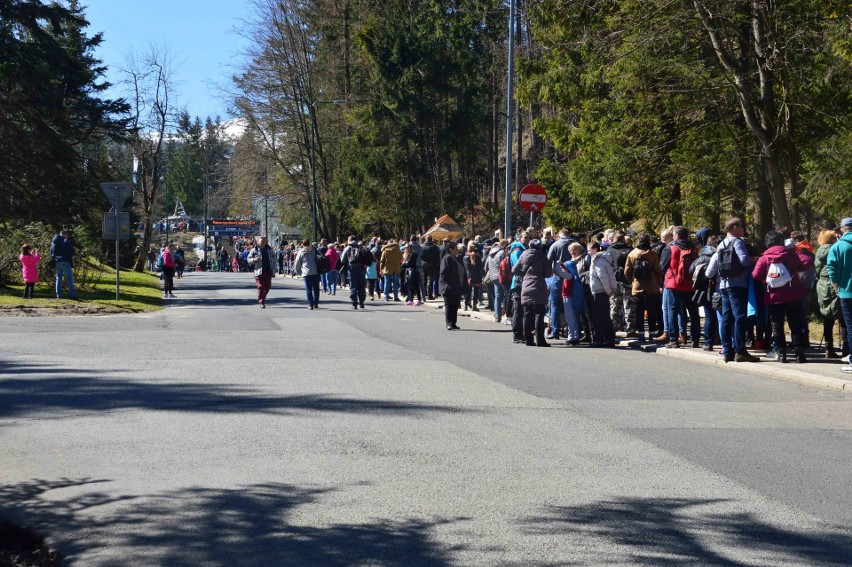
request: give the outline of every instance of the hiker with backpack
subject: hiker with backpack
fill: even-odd
[[[751,268],[755,262],[755,258],[751,256],[743,239],[744,233],[744,226],[740,218],[732,217],[725,224],[726,236],[718,246],[706,269],[707,277],[718,278],[718,285],[721,301],[720,335],[722,343],[722,352],[725,362],[760,362],[758,358],[748,353],[746,346],[746,334],[748,323],[748,293]]]
[[[639,343],[645,343],[645,314],[647,311],[648,323],[648,341],[652,341],[657,336],[662,334],[662,323],[658,318],[662,299],[661,290],[663,278],[658,254],[652,249],[650,235],[643,234],[639,236],[637,248],[631,251],[626,259],[624,273],[627,281],[631,282],[631,291],[636,300],[636,329]]]
[[[701,329],[697,306],[692,300],[694,290],[690,273],[691,264],[698,258],[697,251],[693,243],[688,240],[689,232],[687,228],[680,226],[674,229],[675,240],[669,248],[668,258],[663,260],[661,270],[664,275],[664,287],[669,290],[671,300],[666,310],[669,332],[669,341],[665,348],[677,348],[681,346],[691,346],[698,349]],[[679,321],[678,314],[685,310],[689,315],[690,335],[688,338],[685,324]]]
[[[717,289],[717,279],[707,277],[706,269],[716,252],[716,247],[719,239],[713,235],[711,229],[705,227],[698,230],[695,235],[699,245],[699,256],[692,266],[692,280],[695,291],[692,299],[698,307],[704,309],[704,343],[701,350],[712,351],[714,338],[718,335],[718,317],[713,305],[713,295]]]
[[[787,246],[783,235],[777,231],[769,231],[765,238],[766,251],[757,261],[751,273],[757,285],[765,285],[765,303],[768,307],[772,332],[772,337],[777,349],[777,360],[783,363],[787,363],[787,344],[784,323],[786,319],[791,331],[792,343],[795,353],[795,362],[802,363],[807,362],[804,352],[807,334],[807,322],[801,300],[809,293],[798,274],[810,268],[812,264],[811,257],[795,249],[793,245]]]
[[[362,244],[355,236],[350,236],[348,240],[348,245],[344,250],[341,256],[340,270],[348,270],[350,283],[350,299],[352,307],[355,311],[360,306],[361,310],[365,308],[366,292],[366,268],[375,261],[371,252],[366,248]]]

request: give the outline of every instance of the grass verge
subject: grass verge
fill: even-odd
[[[35,299],[22,300],[24,284],[0,288],[0,316],[88,315],[134,313],[153,311],[163,308],[162,296],[157,276],[148,272],[138,273],[131,270],[122,269],[120,275],[120,301],[115,301],[115,270],[102,265],[93,273],[90,286],[78,291],[79,301],[54,298],[53,281],[43,281],[36,284]]]

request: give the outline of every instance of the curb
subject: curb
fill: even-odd
[[[819,375],[792,368],[781,367],[768,361],[763,361],[759,363],[732,363],[726,364],[716,352],[711,355],[689,349],[674,349],[658,348],[653,345],[641,345],[636,341],[625,342],[622,336],[619,346],[650,353],[682,359],[703,364],[730,368],[739,372],[744,372],[768,378],[793,382],[808,386],[830,389],[852,393],[852,380],[848,380]],[[460,310],[458,316],[493,322],[493,315],[491,311],[465,311]],[[443,305],[438,301],[424,302],[424,306],[437,309]]]

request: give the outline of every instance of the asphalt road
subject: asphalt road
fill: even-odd
[[[49,536],[70,565],[452,565],[513,566],[669,564],[712,565],[852,565],[852,396],[635,351],[524,347],[512,344],[508,326],[461,320],[462,331],[446,332],[440,311],[369,301],[367,310],[352,312],[344,289],[309,312],[299,280],[276,278],[267,310],[257,307],[249,274],[190,274],[177,283],[177,296],[163,312],[135,317],[0,318],[0,512]]]

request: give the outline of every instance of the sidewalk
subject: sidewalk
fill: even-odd
[[[619,340],[618,348],[633,349],[641,352],[673,357],[707,365],[729,366],[732,370],[759,375],[770,378],[795,382],[803,385],[828,388],[852,393],[852,375],[843,374],[839,368],[845,364],[837,360],[827,360],[823,358],[825,353],[812,348],[807,351],[809,362],[803,365],[792,363],[783,364],[765,359],[758,363],[725,363],[719,353],[720,349],[717,344],[714,353],[687,347],[675,349],[666,349],[653,344],[641,344],[635,340],[627,340],[622,333],[617,333]],[[459,311],[459,316],[489,322],[495,325],[504,325],[495,322],[493,312],[480,307],[481,311]],[[423,304],[435,309],[440,309],[443,305],[442,301],[434,300]],[[750,351],[753,355],[763,358],[765,353],[761,351]]]

